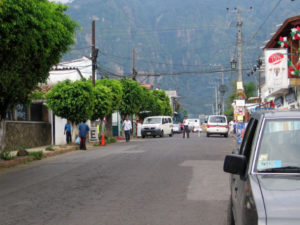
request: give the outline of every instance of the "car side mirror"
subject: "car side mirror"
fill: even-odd
[[[244,175],[247,164],[246,158],[244,155],[230,154],[231,155],[226,155],[224,162],[223,168],[224,172],[231,173],[231,174],[235,174],[243,176]]]

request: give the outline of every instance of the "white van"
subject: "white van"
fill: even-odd
[[[227,118],[225,115],[211,115],[208,117],[207,126],[207,130],[206,128],[207,133],[207,137],[208,137],[213,134],[216,134],[223,135],[226,137],[228,137],[228,133],[229,129]]]
[[[142,126],[141,132],[142,138],[145,138],[147,136],[151,136],[156,137],[158,134],[161,138],[162,137],[165,135],[169,135],[171,138],[173,135],[173,121],[171,117],[169,116],[151,116],[153,117],[149,117],[145,118],[143,123]]]

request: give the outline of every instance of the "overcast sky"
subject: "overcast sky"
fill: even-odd
[[[50,1],[64,3],[69,3],[73,1],[74,0],[48,0]]]

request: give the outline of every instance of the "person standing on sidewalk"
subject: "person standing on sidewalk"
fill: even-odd
[[[185,117],[184,115],[183,126],[183,138],[185,138],[185,133],[187,136],[188,139],[189,137],[189,131],[190,133],[189,128],[189,122],[186,115]]]
[[[126,116],[125,121],[123,123],[123,128],[125,132],[126,143],[127,142],[131,141],[130,140],[130,135],[132,128],[132,124],[130,120],[129,121],[128,116]]]
[[[71,135],[71,127],[69,119],[65,125],[64,132],[64,133],[66,136],[66,141],[68,145],[72,140]]]
[[[79,130],[80,144],[80,150],[86,150],[86,139],[88,136],[89,130],[90,130],[88,125],[84,122],[87,122],[86,121],[82,122],[79,126]]]

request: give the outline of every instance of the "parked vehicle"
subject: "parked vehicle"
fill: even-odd
[[[199,127],[200,125],[200,119],[187,119],[189,123],[189,130],[192,131],[193,129],[193,127]]]
[[[174,123],[173,126],[173,133],[181,133],[182,132],[180,124],[176,123]]]
[[[173,136],[173,121],[171,117],[169,116],[152,116],[154,117],[149,117],[145,118],[143,123],[141,132],[142,138],[145,138],[147,136],[151,136],[156,137],[158,134],[161,138],[162,137],[165,135]]]
[[[196,126],[194,126],[192,130],[193,133],[198,133],[203,131],[200,125]]]
[[[224,115],[210,115],[208,118],[206,129],[207,138],[208,137],[214,134],[223,135],[226,137],[228,137],[229,128],[227,120],[227,117]]]
[[[228,211],[228,224],[243,225],[272,225],[276,224],[293,225],[299,224],[300,218],[300,131],[300,111],[293,111],[277,112],[274,111],[270,112],[261,112],[253,114],[248,123],[243,140],[239,149],[234,149],[233,154],[227,155],[224,161],[224,172],[231,173],[230,182],[231,192]]]

